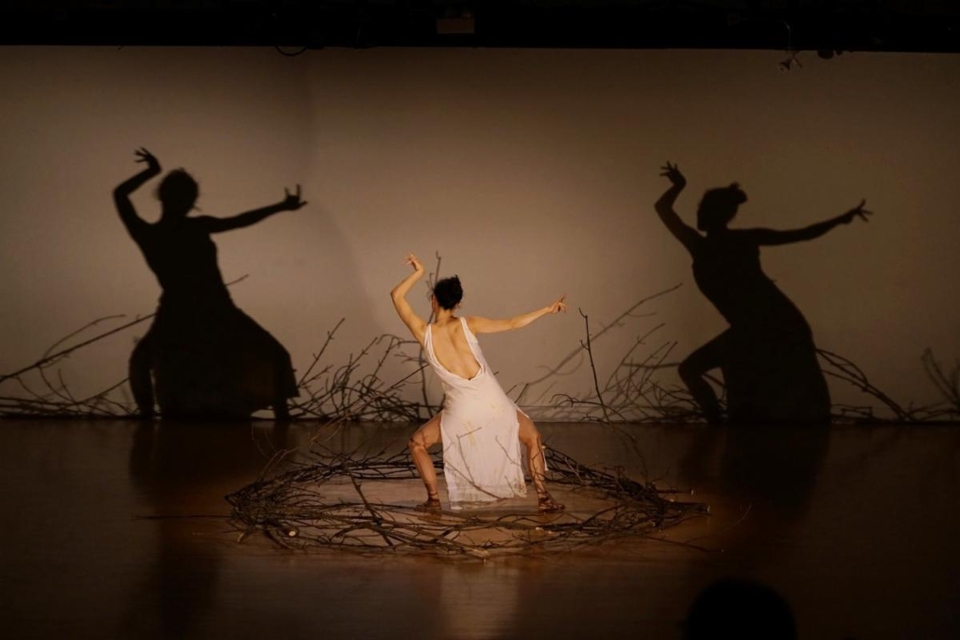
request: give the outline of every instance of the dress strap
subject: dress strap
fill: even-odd
[[[435,356],[433,355],[432,338],[432,325],[428,323],[425,330],[423,346],[428,355],[431,359]]]
[[[475,336],[471,330],[470,331],[469,325],[465,317],[461,316],[460,319],[463,328],[467,336],[475,338]]]

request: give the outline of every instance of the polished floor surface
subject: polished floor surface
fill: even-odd
[[[541,424],[548,443],[585,463],[622,467],[631,474],[646,473],[660,485],[695,491],[691,498],[711,504],[711,515],[665,532],[662,540],[642,539],[548,557],[456,562],[427,558],[359,557],[338,552],[298,553],[279,550],[256,535],[238,543],[223,496],[253,480],[276,447],[307,443],[320,427],[298,423],[284,433],[275,433],[269,423],[142,426],[128,421],[2,421],[0,459],[0,633],[7,638],[464,638],[681,638],[681,623],[696,593],[721,576],[736,576],[760,581],[778,591],[792,606],[801,638],[871,639],[960,638],[960,427],[835,427],[830,431],[631,426],[618,430],[590,424]],[[403,445],[413,426],[347,425],[326,440],[330,447],[348,449],[366,441]],[[398,500],[421,499],[413,483],[408,494]]]

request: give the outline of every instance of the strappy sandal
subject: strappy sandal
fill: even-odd
[[[561,511],[565,509],[565,505],[554,500],[549,493],[545,493],[538,496],[538,510],[542,513],[547,513]]]
[[[438,495],[432,495],[424,502],[415,506],[415,510],[433,513],[440,513],[442,508],[440,500]]]

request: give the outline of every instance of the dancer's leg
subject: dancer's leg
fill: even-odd
[[[439,510],[440,506],[437,476],[428,449],[441,442],[441,435],[440,426],[442,411],[418,429],[409,440],[408,445],[412,458],[427,491],[428,500],[419,507],[431,510]]]
[[[143,419],[151,419],[154,415],[154,396],[151,377],[153,350],[153,336],[152,331],[148,331],[136,344],[130,357],[128,372],[129,381],[134,398],[138,408],[139,417]]]
[[[291,420],[288,406],[287,405],[286,398],[280,393],[276,393],[272,406],[275,421],[279,423],[286,423]]]
[[[541,511],[552,511],[564,509],[564,505],[553,500],[546,488],[545,481],[546,470],[541,436],[533,422],[518,409],[517,414],[519,425],[519,439],[526,449],[527,453],[528,467],[534,483],[538,498],[538,505]]]
[[[273,352],[274,378],[273,400],[272,405],[275,420],[279,422],[286,422],[290,420],[287,398],[299,396],[296,384],[296,380],[293,375],[292,363],[288,352],[273,336],[267,333],[272,344],[271,348]]]
[[[722,334],[701,347],[688,356],[678,367],[679,375],[702,410],[710,424],[720,424],[722,420],[722,415],[718,399],[714,390],[704,377],[707,371],[720,367],[722,362],[721,351],[721,341],[726,334]]]

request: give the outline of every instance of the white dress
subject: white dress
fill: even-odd
[[[517,406],[504,392],[486,362],[476,338],[469,329],[465,318],[460,318],[467,343],[480,366],[479,372],[469,380],[447,370],[436,358],[432,342],[432,325],[427,326],[424,342],[426,357],[441,381],[445,394],[440,426],[443,450],[444,473],[451,507],[457,509],[462,503],[490,501],[526,495],[518,430]]]

